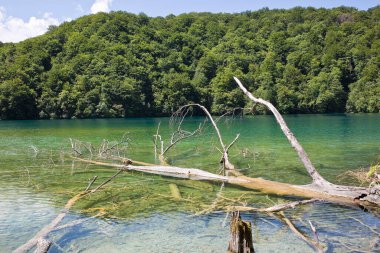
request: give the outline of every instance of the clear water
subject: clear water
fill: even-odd
[[[152,140],[159,121],[161,125],[160,132],[164,140],[168,140],[171,127],[167,118],[142,118],[136,119],[59,120],[43,121],[0,121],[0,252],[10,252],[25,242],[58,214],[68,199],[86,188],[89,179],[97,174],[99,184],[114,173],[112,169],[82,164],[70,158],[70,137],[98,144],[104,139],[119,140],[126,131],[132,140],[128,147],[127,156],[135,160],[156,163]],[[51,252],[225,252],[228,241],[228,218],[224,212],[218,211],[203,215],[194,215],[213,203],[221,185],[173,179],[133,172],[122,174],[103,190],[79,201],[62,223],[89,217],[101,211],[106,214],[100,218],[90,218],[78,225],[52,232],[49,237],[54,243]],[[380,160],[380,114],[337,114],[333,115],[293,115],[285,117],[289,125],[322,175],[333,182],[354,183],[351,179],[339,177],[345,171],[368,166]],[[309,179],[297,157],[271,116],[257,116],[219,121],[226,144],[238,133],[242,135],[230,152],[231,161],[247,175],[292,183],[308,183]],[[352,208],[326,203],[318,203],[286,211],[286,215],[305,233],[311,235],[308,225],[309,219],[318,229],[320,240],[328,246],[328,252],[380,251],[379,243],[380,219],[371,214]],[[254,244],[258,252],[313,252],[312,248],[295,236],[279,219],[261,214],[244,213],[243,217],[254,224]],[[200,168],[216,173],[219,169],[218,140],[210,127],[206,127],[200,136],[180,143],[168,153],[168,160],[171,164],[186,167]],[[285,200],[274,196],[266,196],[252,191],[226,186],[222,194],[229,198],[239,198],[252,206],[268,206]],[[178,185],[182,196],[181,200],[172,199],[169,187],[170,182]],[[195,129],[204,118],[190,118],[184,123],[187,130]],[[34,153],[32,146],[38,148],[39,152]]]

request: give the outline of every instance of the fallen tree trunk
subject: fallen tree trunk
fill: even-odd
[[[295,185],[267,180],[260,178],[252,178],[244,176],[222,176],[198,169],[190,168],[183,168],[172,166],[161,166],[157,165],[143,166],[136,166],[134,160],[129,160],[130,164],[126,165],[103,162],[83,159],[74,157],[74,159],[87,163],[103,166],[111,167],[126,171],[137,171],[152,174],[185,179],[218,182],[224,182],[233,185],[240,186],[245,188],[259,191],[268,194],[272,194],[282,196],[291,196],[307,198],[314,198],[349,205],[362,206],[373,209],[375,207],[380,206],[380,200],[379,198],[372,202],[356,197],[367,192],[368,188],[360,187],[342,186],[345,190],[341,191],[337,190],[331,191],[318,187],[312,184],[306,185]],[[346,188],[351,188],[353,191],[347,191]]]

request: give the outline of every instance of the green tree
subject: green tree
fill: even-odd
[[[330,112],[339,112],[344,110],[344,103],[345,93],[342,86],[340,82],[340,73],[339,69],[335,68],[330,73],[322,72],[317,76],[308,81],[306,85],[303,85],[301,92],[300,102],[300,106],[302,111],[323,113]]]
[[[15,79],[6,81],[0,83],[0,118],[5,119],[23,119],[34,118],[36,115],[35,92],[26,85],[19,79]]]
[[[189,103],[197,103],[197,94],[196,90],[193,86],[188,75],[184,73],[169,72],[171,73],[164,74],[154,85],[153,88],[155,103],[161,110],[163,114],[170,114],[174,112],[182,106]]]

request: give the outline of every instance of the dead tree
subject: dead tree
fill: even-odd
[[[221,148],[222,157],[221,161],[224,167],[229,173],[222,176],[197,169],[189,168],[182,168],[165,165],[161,166],[139,162],[128,159],[129,163],[124,165],[105,163],[90,160],[80,159],[84,162],[107,166],[122,168],[126,170],[135,170],[155,174],[195,180],[203,180],[223,182],[244,187],[250,189],[257,190],[269,194],[273,194],[283,196],[294,196],[306,198],[315,198],[338,203],[360,206],[365,208],[378,210],[380,203],[380,185],[374,185],[370,187],[358,187],[332,184],[323,178],[314,167],[306,152],[286,124],[286,122],[276,108],[269,102],[259,98],[254,97],[251,93],[247,91],[240,81],[235,76],[235,79],[242,91],[255,103],[265,105],[268,109],[272,111],[284,134],[292,146],[296,151],[312,180],[312,184],[302,185],[296,185],[256,178],[247,177],[235,170],[235,166],[229,161],[228,153],[229,149],[238,139],[239,133],[229,146],[224,143],[221,133],[216,123],[210,113],[204,106],[197,104],[189,104],[182,107],[177,111],[186,115],[190,107],[199,107],[210,121],[218,137]],[[176,141],[172,141],[173,145],[169,144],[169,148],[173,147]],[[162,144],[161,150],[169,150],[164,148]],[[184,121],[182,117],[181,124]],[[186,136],[193,136],[191,134]],[[158,136],[158,130],[156,136]]]
[[[230,184],[242,186],[251,189],[260,191],[264,193],[285,196],[295,196],[307,198],[317,198],[329,201],[359,206],[372,209],[373,208],[377,209],[380,204],[380,185],[374,185],[370,187],[358,187],[332,184],[323,178],[314,167],[306,152],[288,127],[284,119],[275,107],[269,102],[259,98],[254,97],[251,93],[247,91],[240,81],[235,76],[235,79],[242,91],[255,103],[265,105],[274,115],[284,134],[292,146],[296,151],[301,161],[312,179],[312,183],[307,185],[295,185],[267,180],[260,178],[255,178],[247,177],[236,171],[234,165],[229,161],[228,154],[229,148],[235,143],[239,136],[239,133],[236,137],[229,145],[225,145],[220,131],[212,116],[204,106],[197,104],[191,104],[181,107],[178,111],[187,113],[190,107],[195,106],[201,109],[210,121],[214,128],[220,143],[222,156],[221,161],[225,169],[229,170],[231,176],[220,176],[197,169],[181,168],[169,166],[157,166],[153,165],[143,166],[135,166],[135,164],[142,164],[144,163],[131,161],[131,165],[124,168],[127,170],[137,170],[150,173],[197,180],[204,180],[225,182]],[[117,164],[108,165],[117,167]],[[106,165],[104,162],[100,164]]]

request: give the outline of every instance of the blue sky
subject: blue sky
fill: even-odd
[[[0,41],[7,42],[15,42],[44,33],[49,25],[57,25],[67,20],[71,20],[81,16],[102,11],[106,12],[120,10],[135,13],[143,12],[150,16],[165,16],[171,14],[178,14],[188,12],[240,12],[248,10],[257,10],[267,6],[271,9],[278,8],[291,8],[297,6],[307,6],[331,8],[344,5],[355,7],[362,10],[366,10],[380,4],[380,0],[318,0],[305,1],[301,0],[296,1],[292,0],[274,0],[270,1],[258,0],[207,0],[145,0],[146,1],[138,0],[0,0]]]

